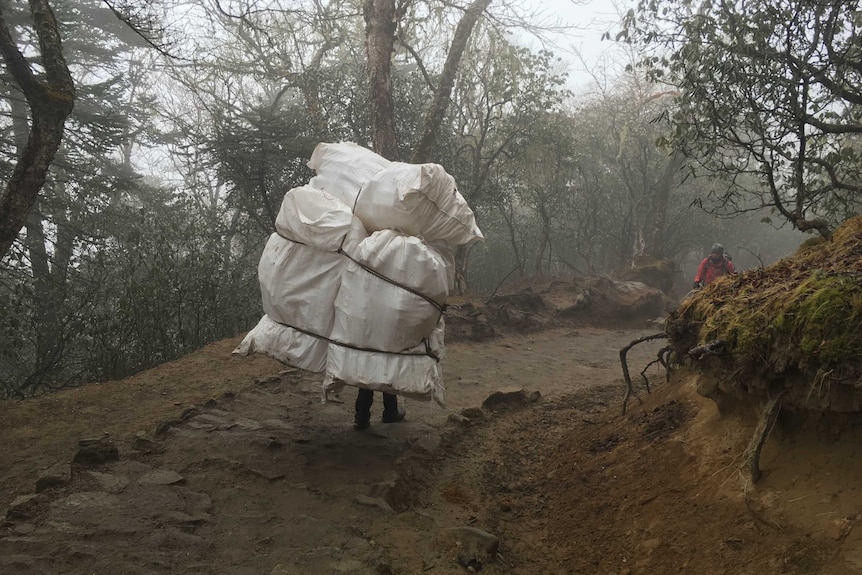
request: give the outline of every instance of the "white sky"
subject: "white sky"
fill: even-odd
[[[601,76],[605,68],[610,76],[623,68],[626,62],[619,46],[612,40],[601,40],[603,33],[610,32],[612,38],[619,29],[620,15],[633,6],[635,0],[527,0],[526,5],[536,12],[541,14],[540,21],[548,23],[555,23],[569,28],[566,32],[551,35],[556,45],[552,47],[569,65],[570,87],[576,91],[582,91],[595,84],[595,80],[590,71]]]

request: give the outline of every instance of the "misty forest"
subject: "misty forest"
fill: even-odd
[[[484,575],[854,574],[862,569],[862,147],[862,0],[0,0],[0,573],[86,575]]]
[[[2,2],[0,41],[3,56],[0,225],[0,389],[6,397],[24,397],[84,382],[121,378],[249,329],[261,314],[256,266],[285,192],[313,176],[306,163],[318,142],[353,141],[396,161],[440,163],[453,175],[484,233],[485,241],[457,252],[458,290],[482,295],[531,277],[617,276],[661,262],[674,270],[666,291],[679,298],[689,290],[695,266],[713,242],[723,242],[741,271],[765,265],[792,252],[806,237],[828,237],[839,223],[858,213],[861,160],[855,136],[862,130],[858,7],[856,2],[793,0],[718,3],[644,2],[621,8],[619,23],[585,40],[606,43],[613,55],[589,72],[591,80],[573,89],[567,73],[576,55],[560,49],[562,37],[584,33],[516,0],[423,1],[413,0],[31,0]]]

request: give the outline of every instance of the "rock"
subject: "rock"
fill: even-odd
[[[21,524],[16,524],[14,528],[14,532],[18,535],[26,536],[31,534],[35,531],[36,527],[34,524],[28,523],[19,523]]]
[[[164,469],[156,469],[146,473],[138,479],[138,483],[146,485],[171,485],[180,484],[185,482],[185,478],[175,471]]]
[[[19,496],[14,499],[7,509],[6,513],[6,517],[10,519],[31,519],[40,506],[48,501],[47,496],[40,494],[29,494]]]
[[[253,474],[263,478],[271,482],[273,481],[280,480],[285,478],[285,472],[274,469],[267,469],[247,468]]]
[[[487,414],[479,407],[463,408],[460,415],[465,418],[471,422],[481,422],[487,420],[488,418]]]
[[[384,500],[388,504],[393,507],[395,503],[394,495],[396,483],[393,479],[388,481],[384,481],[372,484],[369,490],[369,495],[373,498],[379,498]]]
[[[35,488],[35,492],[39,493],[52,487],[57,487],[67,485],[71,480],[71,466],[67,463],[60,463],[52,466],[45,470],[37,479]]]
[[[184,409],[181,414],[180,418],[183,422],[193,416],[197,415],[199,412],[198,408],[194,406],[189,406]]]
[[[241,429],[249,431],[256,431],[262,429],[263,425],[259,422],[251,419],[245,418],[238,418],[235,424]]]
[[[493,410],[509,406],[522,406],[537,400],[536,392],[529,393],[525,390],[521,388],[504,388],[490,394],[485,400],[481,406],[485,409]]]
[[[210,413],[201,414],[194,417],[193,422],[204,425],[211,425],[221,430],[229,429],[235,425],[226,417]]]
[[[127,477],[92,471],[87,471],[88,475],[94,480],[101,489],[109,493],[116,494],[121,492],[129,485],[130,481]]]
[[[463,567],[467,568],[472,567],[478,571],[482,565],[492,562],[496,557],[499,550],[499,538],[483,530],[473,527],[455,527],[442,530],[438,535],[440,539],[450,550],[454,550],[456,561]]]
[[[97,439],[83,439],[79,441],[78,450],[73,459],[73,463],[84,466],[93,466],[102,465],[107,463],[119,461],[119,455],[118,448],[111,442],[103,438]]]
[[[827,537],[836,541],[840,541],[846,538],[850,533],[853,527],[854,517],[842,517],[844,518],[835,519],[829,522],[824,529],[824,533]]]
[[[377,508],[382,511],[388,514],[393,514],[395,513],[392,507],[384,499],[360,494],[355,497],[354,502],[358,504]]]
[[[158,443],[142,435],[138,435],[133,442],[132,447],[137,451],[148,454],[159,453],[163,452],[164,448]]]
[[[181,491],[183,498],[186,502],[185,509],[190,515],[198,515],[209,516],[212,508],[212,500],[209,494],[187,490]],[[182,490],[184,488],[177,488]]]
[[[52,511],[50,516],[62,519],[72,517],[78,517],[84,510],[92,510],[95,508],[102,508],[117,507],[120,503],[119,498],[115,495],[99,491],[93,491],[89,492],[78,492],[52,502],[51,507]],[[98,515],[104,512],[100,509]],[[89,516],[93,516],[92,512]]]
[[[217,426],[210,424],[202,423],[197,421],[191,421],[187,423],[187,427],[193,430],[206,432],[215,431]]]
[[[156,428],[154,432],[154,436],[158,437],[159,436],[165,435],[173,431],[176,426],[180,425],[182,421],[178,419],[173,419],[169,420],[166,420],[160,423]]]

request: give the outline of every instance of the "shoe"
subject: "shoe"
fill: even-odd
[[[354,424],[354,429],[357,430],[363,430],[367,429],[370,425],[370,420],[364,420],[362,421],[355,421]]]
[[[400,422],[404,420],[406,415],[406,411],[403,407],[399,407],[398,411],[394,417],[386,415],[382,416],[382,423],[395,423]]]

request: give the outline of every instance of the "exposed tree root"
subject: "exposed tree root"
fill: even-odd
[[[727,354],[726,343],[724,340],[719,339],[692,348],[688,351],[688,355],[694,360],[698,360],[708,355],[721,356]]]
[[[750,472],[752,484],[756,484],[759,480],[762,474],[759,466],[759,460],[762,448],[777,419],[780,409],[783,391],[770,398],[767,402],[762,412],[753,436],[746,451],[747,454],[746,461]]]
[[[758,521],[778,531],[782,530],[782,526],[776,521],[770,518],[763,513],[755,509],[747,488],[744,493],[744,501],[747,509],[752,516]]]
[[[642,400],[635,394],[626,359],[627,352],[636,345],[644,342],[667,337],[667,335],[663,332],[639,338],[634,340],[620,350],[620,359],[624,378],[626,385],[626,393],[623,401],[622,414],[626,414],[627,401],[633,393],[642,404]],[[643,371],[641,374],[646,382],[646,388],[648,393],[650,392],[649,387],[649,383]]]

